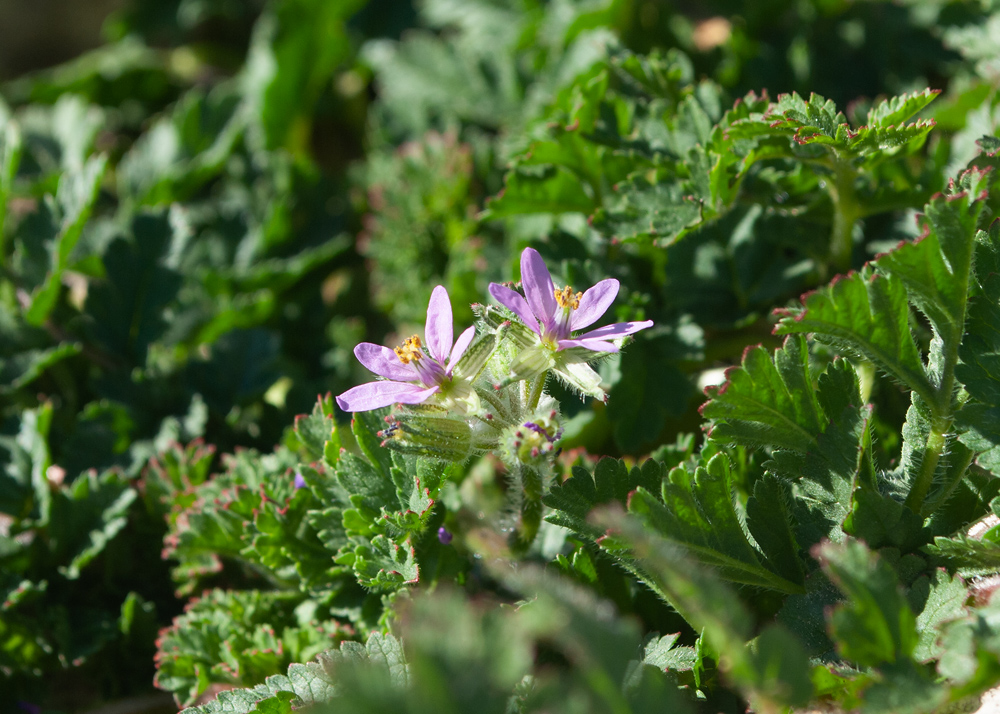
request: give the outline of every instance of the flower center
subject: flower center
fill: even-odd
[[[416,362],[422,359],[424,355],[421,350],[422,344],[418,335],[414,335],[402,342],[402,345],[393,350],[403,364],[408,364],[412,361]]]
[[[570,286],[565,286],[562,290],[554,289],[554,296],[559,306],[565,309],[578,309],[580,300],[582,296],[581,292],[574,293]]]

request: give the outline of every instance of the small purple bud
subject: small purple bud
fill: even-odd
[[[450,544],[454,536],[443,526],[438,529],[437,535],[439,542],[444,545]]]
[[[42,710],[42,707],[36,704],[31,703],[24,701],[17,701],[17,707],[28,714],[41,714]]]
[[[297,489],[306,488],[307,484],[304,478],[301,473],[297,471],[295,475],[294,482],[294,487]]]

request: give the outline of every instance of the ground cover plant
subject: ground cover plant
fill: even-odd
[[[382,3],[318,0],[133,2],[106,19],[104,45],[69,62],[4,80],[0,92],[0,711],[81,711],[103,704],[197,712],[384,711],[622,712],[975,711],[982,693],[1000,685],[1000,364],[1000,138],[996,31],[1000,9],[985,1],[699,3],[478,0]]]

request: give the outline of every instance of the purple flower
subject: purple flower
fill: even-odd
[[[428,306],[425,330],[427,352],[418,334],[404,340],[402,345],[393,349],[370,343],[359,343],[353,353],[365,367],[383,379],[352,388],[335,398],[343,411],[352,412],[374,410],[394,404],[420,404],[435,396],[444,406],[465,411],[478,410],[478,398],[469,380],[455,373],[455,368],[475,338],[475,327],[469,327],[453,342],[452,310],[447,290],[441,285],[434,288]]]
[[[618,295],[619,281],[606,278],[584,292],[574,292],[571,287],[555,288],[550,274],[539,253],[531,248],[526,248],[521,255],[521,274],[524,296],[503,285],[491,283],[489,289],[492,296],[517,316],[528,329],[511,332],[523,349],[510,365],[509,372],[501,384],[538,377],[551,370],[566,383],[583,394],[602,399],[606,398],[599,375],[586,364],[603,354],[619,351],[619,346],[610,340],[621,338],[652,326],[652,321],[616,323],[574,336],[574,332],[589,327],[603,315]]]
[[[437,535],[440,543],[447,545],[451,543],[453,535],[443,526],[438,529]]]
[[[651,326],[653,321],[618,323],[599,328],[575,337],[571,333],[590,326],[602,316],[613,302],[619,290],[619,281],[606,278],[582,293],[573,291],[571,287],[555,288],[549,271],[539,253],[531,248],[526,248],[521,255],[521,275],[525,296],[497,283],[490,283],[489,292],[496,300],[516,314],[526,326],[536,334],[542,344],[554,351],[576,348],[597,352],[617,352],[620,348],[608,340],[629,335]]]
[[[295,474],[293,484],[295,489],[299,489],[307,487],[307,483],[300,471],[296,471]]]

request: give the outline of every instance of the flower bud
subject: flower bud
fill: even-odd
[[[447,461],[458,462],[464,461],[472,453],[472,432],[468,423],[461,419],[444,416],[432,416],[426,411],[415,413],[401,412],[392,415],[390,426],[377,434],[384,439],[381,445],[398,451]]]
[[[554,409],[538,412],[522,423],[506,430],[501,442],[504,454],[511,461],[533,466],[541,465],[557,455],[559,451],[557,444],[562,434],[558,412]]]

